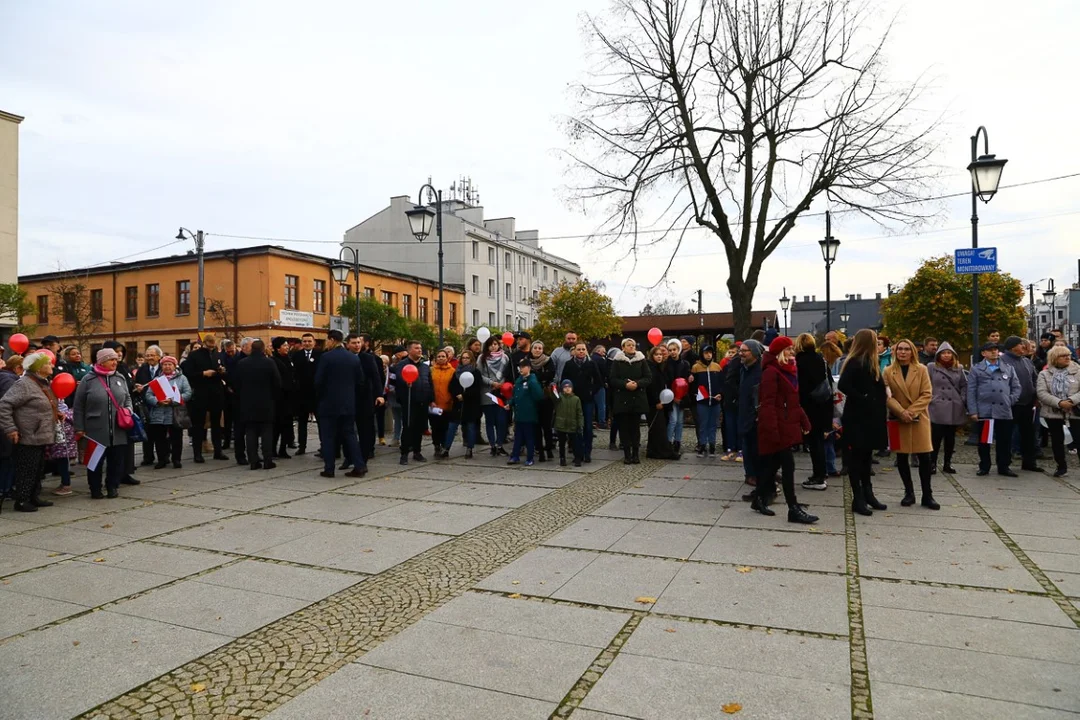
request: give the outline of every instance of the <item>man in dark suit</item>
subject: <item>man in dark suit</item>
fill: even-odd
[[[208,333],[204,338],[202,347],[189,354],[184,366],[184,372],[192,386],[193,394],[189,405],[194,445],[194,462],[199,463],[205,462],[202,455],[203,442],[206,438],[206,423],[208,414],[215,460],[226,460],[230,459],[222,451],[222,430],[221,426],[222,412],[225,400],[225,387],[223,381],[225,370],[218,357],[216,350],[216,338]]]
[[[250,356],[251,348],[255,338],[245,336],[240,343],[238,351],[233,356],[226,355],[222,358],[225,369],[226,401],[232,408],[232,438],[235,450],[235,458],[238,465],[248,465],[246,443],[246,428],[241,416],[240,401],[235,385],[234,379],[239,365]]]
[[[246,429],[246,443],[251,469],[272,469],[277,466],[273,463],[274,449],[273,443],[275,403],[281,389],[281,378],[275,362],[266,355],[264,342],[257,340],[252,343],[250,356],[237,365],[232,383],[239,398],[239,417],[243,422]],[[262,449],[261,462],[258,450],[260,439]]]
[[[590,359],[586,343],[580,342],[575,345],[571,359],[563,366],[562,379],[572,381],[574,392],[580,399],[584,416],[583,445],[584,462],[590,463],[593,443],[593,434],[592,423],[595,416],[595,396],[604,385],[605,381],[596,363]]]
[[[428,422],[428,409],[434,398],[430,367],[422,361],[422,346],[419,341],[411,340],[405,343],[407,354],[392,370],[395,386],[395,393],[401,403],[403,420],[400,450],[400,465],[407,465],[410,449],[413,454],[413,459],[420,462],[426,461],[421,452],[421,445]],[[408,365],[416,366],[418,374],[417,379],[411,385],[405,381],[402,371]]]
[[[297,426],[297,455],[302,455],[306,453],[309,417],[316,409],[315,376],[319,359],[322,353],[315,348],[315,337],[310,333],[305,333],[301,338],[300,349],[293,351],[290,356],[294,371],[295,393],[296,398],[295,407]]]
[[[356,431],[356,398],[357,386],[365,384],[366,380],[359,358],[344,347],[342,332],[330,329],[325,345],[326,350],[319,358],[315,374],[314,384],[317,401],[316,409],[324,466],[322,477],[335,477],[334,449],[339,437],[343,444],[345,461],[353,466],[347,477],[362,477],[367,473],[366,462],[360,449]]]
[[[376,439],[375,409],[384,404],[384,392],[383,369],[381,359],[371,352],[372,340],[370,334],[362,333],[357,337],[360,343],[359,356],[366,380],[366,390],[358,395],[358,404],[363,397],[363,404],[357,405],[357,426],[361,450],[365,458],[369,460],[374,457],[374,450]]]

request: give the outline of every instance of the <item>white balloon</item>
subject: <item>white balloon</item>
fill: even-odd
[[[491,334],[490,330],[486,327],[480,327],[477,332],[477,337],[483,345],[486,341],[490,338]]]
[[[669,389],[666,388],[660,392],[659,398],[661,403],[665,405],[671,403],[674,399],[674,393]]]
[[[459,376],[459,381],[461,385],[464,389],[468,389],[474,384],[475,380],[474,375],[469,372],[464,372]]]

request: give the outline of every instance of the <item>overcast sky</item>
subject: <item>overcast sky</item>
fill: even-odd
[[[413,194],[429,175],[440,188],[467,174],[478,187],[487,217],[515,216],[518,229],[539,229],[544,249],[581,263],[590,278],[604,280],[622,312],[635,314],[645,302],[667,296],[683,299],[703,287],[705,311],[729,310],[726,264],[718,242],[700,231],[682,248],[666,288],[652,290],[665,249],[653,250],[635,269],[569,235],[590,234],[601,221],[563,203],[562,119],[573,107],[568,87],[586,76],[581,12],[605,10],[605,0],[552,0],[540,4],[479,0],[466,4],[421,0],[401,5],[367,2],[195,1],[169,4],[123,1],[0,0],[0,109],[27,117],[21,128],[20,273],[32,273],[126,258],[171,242],[179,225],[212,233],[316,241],[281,245],[332,256],[344,230],[386,206],[391,195]],[[1064,0],[1025,3],[910,0],[885,4],[901,12],[889,53],[891,78],[907,81],[928,70],[935,82],[926,107],[942,114],[941,186],[944,192],[968,191],[969,137],[980,123],[989,127],[992,152],[1009,159],[1002,185],[1080,172],[1080,146],[1072,127],[1080,109],[1074,76],[1080,57],[1074,31],[1080,26],[1080,5]],[[1028,283],[1053,275],[1060,286],[1077,282],[1080,177],[1004,191],[981,209],[980,245],[999,247],[1001,267]],[[946,202],[936,223],[920,236],[896,227],[894,237],[848,214],[834,218],[834,234],[843,242],[833,273],[833,294],[885,292],[887,283],[902,283],[922,259],[970,244],[969,201]],[[779,294],[824,296],[824,272],[817,241],[825,234],[821,218],[807,218],[767,263],[753,307],[776,310]],[[210,237],[208,250],[264,243]],[[186,246],[178,244],[136,257],[173,254]]]

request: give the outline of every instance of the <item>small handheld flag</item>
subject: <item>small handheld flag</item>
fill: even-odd
[[[491,393],[486,393],[486,396],[490,399],[501,408],[506,409],[507,405],[504,399]]]
[[[699,385],[696,398],[698,402],[708,400],[708,396],[704,387]]]
[[[82,458],[82,463],[87,469],[92,471],[97,469],[104,455],[106,447],[91,439],[86,438],[86,443]]]
[[[985,445],[992,445],[994,441],[994,419],[983,420],[981,429],[979,443]]]

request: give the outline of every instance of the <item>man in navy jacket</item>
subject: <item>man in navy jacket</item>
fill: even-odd
[[[395,394],[401,405],[403,423],[400,448],[400,464],[407,465],[409,452],[412,451],[414,460],[421,462],[426,460],[421,453],[421,444],[427,424],[428,409],[434,399],[430,370],[429,366],[422,362],[422,346],[419,341],[411,340],[405,344],[407,356],[393,367]],[[409,364],[416,367],[419,375],[411,385],[405,381],[402,371]]]
[[[362,477],[367,473],[366,462],[360,449],[356,429],[356,388],[366,382],[359,358],[344,347],[342,333],[337,330],[330,330],[324,346],[325,350],[316,364],[314,383],[317,399],[316,409],[324,466],[323,477],[334,477],[334,447],[339,437],[343,445],[345,458],[353,467],[347,477]]]

